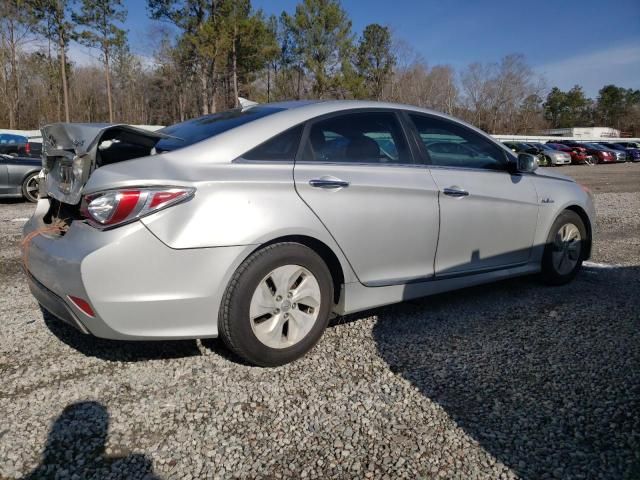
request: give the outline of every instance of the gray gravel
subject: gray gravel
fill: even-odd
[[[588,266],[574,283],[560,288],[543,287],[533,279],[520,279],[387,307],[344,319],[329,328],[318,347],[304,359],[279,369],[252,368],[238,363],[218,341],[145,343],[110,342],[83,336],[41,313],[28,291],[19,267],[20,222],[11,220],[29,216],[31,204],[0,202],[0,478],[377,478],[550,478],[640,479],[640,193],[598,193],[599,227],[593,261],[620,265],[616,268]]]

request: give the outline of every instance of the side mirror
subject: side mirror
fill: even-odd
[[[516,167],[516,171],[523,173],[530,173],[534,171],[538,168],[538,160],[536,156],[526,153],[520,153],[517,158]]]

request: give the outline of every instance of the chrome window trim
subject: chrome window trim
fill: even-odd
[[[324,161],[320,162],[305,160],[303,161],[296,161],[295,164],[306,165],[314,165],[337,166],[368,166],[378,167],[421,168],[425,168],[429,165],[419,164],[413,164],[403,163],[399,164],[391,163],[378,163],[356,162],[330,162]]]
[[[262,165],[292,165],[295,163],[293,159],[289,160],[250,160],[239,157],[231,161],[232,164],[246,164],[257,165],[255,164]]]
[[[470,171],[473,172],[484,172],[500,174],[516,175],[521,175],[523,172],[511,172],[507,169],[501,170],[490,169],[474,167],[463,167],[453,166],[437,165],[430,164],[426,165],[429,169],[440,170]]]

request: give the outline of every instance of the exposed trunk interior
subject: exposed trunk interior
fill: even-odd
[[[93,172],[100,167],[154,154],[154,147],[159,140],[170,136],[162,133],[145,130],[128,125],[83,124],[58,123],[42,127],[43,145],[43,169],[45,180],[41,193],[47,195],[51,201],[50,209],[44,219],[46,223],[61,221],[67,224],[82,217],[80,213],[80,205],[84,186]]]
[[[67,204],[79,204],[83,188],[92,172],[97,168],[118,162],[150,155],[158,141],[169,136],[162,133],[150,131],[127,125],[82,124],[58,123],[42,127],[43,145],[43,169],[46,176],[47,195]]]

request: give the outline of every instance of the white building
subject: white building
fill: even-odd
[[[616,138],[620,137],[620,131],[609,127],[576,127],[572,128],[565,128],[545,130],[540,134],[547,136],[569,137],[594,139],[599,138]]]

